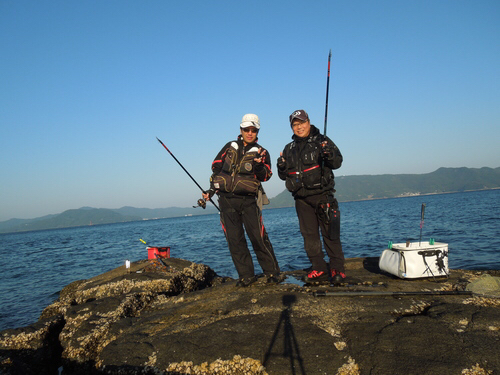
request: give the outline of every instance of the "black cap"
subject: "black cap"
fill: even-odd
[[[302,110],[297,110],[292,113],[289,118],[290,119],[290,123],[291,125],[294,119],[298,119],[303,122],[309,120],[309,116],[308,116],[307,112],[301,109]]]

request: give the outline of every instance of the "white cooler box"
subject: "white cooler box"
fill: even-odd
[[[379,260],[379,268],[384,271],[401,278],[420,278],[448,276],[449,272],[448,265],[448,244],[444,243],[437,243],[430,244],[427,240],[422,242],[393,244],[391,249],[385,249],[382,253]]]

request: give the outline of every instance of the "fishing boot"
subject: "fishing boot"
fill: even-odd
[[[311,283],[328,281],[328,273],[323,271],[312,270],[304,277],[304,281],[307,283]]]
[[[247,287],[257,281],[257,276],[253,276],[249,278],[239,278],[236,284],[237,287]]]
[[[278,284],[281,280],[280,274],[267,274],[265,275],[266,279],[266,283],[269,284]]]
[[[343,272],[338,271],[333,269],[332,271],[331,269],[331,280],[333,284],[340,284],[344,282],[345,282],[346,276],[347,275]]]

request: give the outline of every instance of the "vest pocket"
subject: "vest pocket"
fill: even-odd
[[[287,190],[293,193],[294,193],[300,189],[302,185],[302,182],[301,182],[298,174],[293,174],[288,176],[287,177],[285,183]]]
[[[303,172],[303,176],[302,178],[304,187],[307,189],[317,189],[321,187],[321,178],[322,180],[321,171],[322,169],[320,165],[317,165],[309,169],[307,169]]]
[[[213,177],[212,182],[212,187],[216,190],[224,192],[244,195],[248,195],[257,194],[260,182],[254,178],[249,176],[241,176],[239,175],[233,176],[223,173],[221,173]]]
[[[253,178],[247,178],[240,176],[236,175],[234,179],[234,186],[232,190],[235,194],[242,194],[244,195],[257,194],[260,183],[259,181]]]
[[[213,188],[220,191],[227,192],[231,192],[232,184],[232,180],[231,176],[223,173],[221,173],[213,177],[212,182]]]

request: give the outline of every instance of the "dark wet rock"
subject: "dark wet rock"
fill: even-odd
[[[72,283],[61,291],[59,299],[45,309],[39,322],[31,326],[0,332],[1,373],[22,374],[57,374],[59,369],[64,374],[384,374],[486,374],[500,371],[500,334],[500,299],[464,293],[469,285],[488,275],[498,277],[498,271],[451,271],[450,278],[440,279],[403,280],[380,272],[377,258],[347,259],[347,283],[335,287],[328,284],[307,286],[299,281],[304,271],[285,272],[286,279],[279,284],[269,284],[264,276],[249,287],[236,287],[236,280],[219,277],[207,266],[179,259],[167,259],[165,263],[142,261],[133,264],[129,274],[121,267],[91,279]]]
[[[57,362],[52,361],[55,358],[60,358],[62,352],[62,348],[59,341],[59,335],[65,323],[62,315],[55,315],[47,319],[41,319],[36,323],[27,327],[22,328],[5,330],[1,333],[0,340],[0,374],[13,374],[40,375],[57,373]]]

